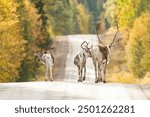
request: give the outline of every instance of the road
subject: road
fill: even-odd
[[[120,100],[125,99],[129,100],[150,99],[150,86],[148,85],[141,85],[129,84],[109,83],[105,84],[101,83],[97,84],[94,83],[94,69],[91,58],[90,57],[87,61],[87,77],[86,81],[82,83],[78,83],[77,80],[78,79],[77,68],[73,63],[73,59],[76,54],[81,51],[80,46],[80,44],[85,40],[95,44],[97,43],[97,39],[95,35],[71,35],[63,37],[59,37],[59,42],[57,43],[55,55],[56,56],[54,72],[54,77],[55,81],[51,82],[43,82],[45,81],[39,82],[33,82],[11,83],[0,83],[0,99],[3,100],[56,100],[54,99],[66,100],[64,99],[70,100],[74,99],[81,100],[85,99],[86,100]]]

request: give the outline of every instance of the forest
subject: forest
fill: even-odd
[[[129,83],[136,82],[140,79],[146,79],[144,83],[150,82],[150,22],[150,0],[0,0],[0,82],[14,82],[29,81],[33,81],[37,80],[36,74],[40,65],[33,55],[34,52],[42,49],[45,50],[51,49],[56,36],[61,35],[89,34],[96,34],[95,28],[97,23],[101,23],[105,32],[114,27],[115,21],[117,21],[119,25],[119,29],[123,35],[123,39],[121,43],[122,51],[125,57],[123,61],[120,66],[125,66],[127,69],[122,69],[117,73],[113,75],[119,79],[118,82],[125,82]],[[127,81],[122,76],[131,79]]]

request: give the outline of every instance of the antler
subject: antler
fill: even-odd
[[[119,28],[117,20],[116,23],[117,30],[116,34],[114,36],[112,43],[110,44],[110,48],[111,47],[116,39],[117,35],[119,31]],[[117,44],[119,43],[118,41]]]
[[[91,47],[88,47],[90,42],[86,42],[85,40],[81,45],[81,47],[82,49],[86,49],[86,48],[91,49],[93,46],[92,44]],[[86,43],[86,45],[83,47],[83,44]],[[85,47],[85,48],[84,48]]]
[[[90,42],[88,42],[86,47],[89,49],[90,49],[94,46],[92,44],[91,47],[88,47]]]
[[[96,27],[96,31],[99,42],[104,46],[105,46],[102,42],[98,34],[99,29],[100,31],[101,26],[100,25],[102,24],[98,23]]]
[[[88,44],[87,43],[85,40],[81,45],[81,48],[84,49],[85,49],[83,46],[84,43]]]

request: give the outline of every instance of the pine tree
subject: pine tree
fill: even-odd
[[[42,26],[41,26],[42,24],[40,20],[39,19],[40,16],[37,14],[37,10],[33,4],[28,0],[22,0],[20,1],[19,2],[20,6],[17,11],[20,16],[20,19],[22,31],[21,34],[22,34],[24,39],[26,43],[25,44],[25,57],[22,62],[19,70],[20,78],[19,77],[18,81],[22,81],[35,80],[35,78],[38,66],[37,62],[35,61],[35,57],[33,55],[34,52],[38,50],[38,44],[40,43],[41,39],[39,38],[41,33],[41,30],[40,30]]]

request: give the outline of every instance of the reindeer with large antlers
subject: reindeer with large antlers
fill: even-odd
[[[113,45],[117,45],[119,42],[119,37],[117,40],[117,36],[119,32],[118,29],[118,25],[116,22],[117,27],[117,31],[114,37],[113,36],[113,40],[110,45],[104,45],[102,42],[100,37],[99,36],[98,32],[100,29],[101,28],[99,24],[98,24],[96,28],[97,36],[99,41],[99,45],[93,47],[91,51],[92,58],[95,69],[95,83],[97,83],[101,81],[104,83],[106,83],[106,72],[107,64],[109,63],[111,55],[111,49]]]
[[[86,78],[86,59],[89,57],[91,57],[91,48],[94,46],[88,47],[89,43],[88,44],[85,40],[81,45],[82,51],[80,53],[75,56],[74,60],[74,64],[78,67],[78,71],[79,77],[78,82],[83,82]],[[84,75],[83,72],[83,68],[84,70]]]

